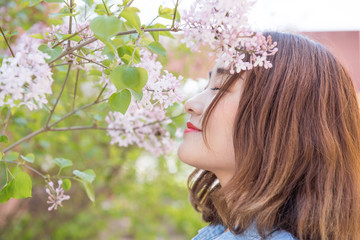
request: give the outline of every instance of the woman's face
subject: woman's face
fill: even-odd
[[[234,124],[239,102],[243,89],[244,80],[241,78],[234,82],[224,94],[213,110],[210,116],[207,128],[206,135],[209,145],[209,149],[206,145],[203,139],[203,131],[192,131],[184,133],[183,141],[180,145],[177,153],[181,161],[197,168],[208,170],[214,173],[223,185],[233,176],[235,165],[235,159],[233,143],[233,124]],[[228,74],[220,73],[221,69],[217,64],[212,71],[209,83],[203,91],[189,99],[185,104],[185,110],[191,115],[189,120],[197,129],[203,130],[201,124],[206,110],[219,90],[213,88],[219,88]]]

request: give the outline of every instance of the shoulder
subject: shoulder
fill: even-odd
[[[229,231],[225,232],[225,227],[221,225],[210,225],[206,227],[205,227],[198,231],[198,235],[197,235],[191,240],[248,240],[262,240],[262,239],[255,228],[253,226],[248,229],[243,233],[238,235],[234,234]],[[293,237],[289,232],[281,230],[279,230],[274,232],[265,239],[268,240],[297,240],[297,238]]]

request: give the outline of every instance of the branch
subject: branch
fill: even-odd
[[[64,63],[55,65],[53,65],[48,66],[52,68],[65,65],[68,65],[72,62],[68,62]]]
[[[133,58],[137,48],[139,40],[140,40],[140,35],[139,33],[135,44],[135,46],[131,57],[131,61],[130,59],[128,66],[129,65],[133,62]]]
[[[78,81],[80,72],[80,69],[77,69],[76,80],[74,90],[74,97],[73,99],[72,112],[75,108],[75,102],[77,90]]]
[[[65,56],[71,53],[76,50],[81,48],[89,44],[98,40],[96,37],[94,37],[84,42],[73,47],[59,55],[58,57],[48,63],[49,65],[55,62]],[[171,31],[176,32],[181,31],[181,29],[173,28],[155,28],[151,29],[145,29],[142,31],[147,32],[166,31]],[[121,32],[116,35],[117,36],[135,34],[133,33],[137,33],[137,30],[131,30],[129,31]]]
[[[13,57],[15,57],[14,53],[5,35],[0,25],[0,30],[7,45]]]
[[[108,10],[107,6],[104,1],[105,0],[102,0],[104,6],[108,16],[110,16],[110,14]]]
[[[16,146],[29,139],[36,136],[37,135],[43,132],[44,132],[48,131],[44,128],[43,128],[41,129],[40,129],[28,135],[16,142],[11,145],[3,150],[3,153],[6,153],[7,152]]]
[[[23,164],[21,165],[36,173],[42,177],[42,178],[47,179],[47,177],[43,174],[37,170],[25,164]],[[0,160],[0,162],[6,162],[16,164],[18,164],[18,162],[14,161],[6,160],[8,161],[2,160]]]
[[[110,68],[102,64],[87,58],[83,56],[77,55],[79,54],[71,53],[73,55],[88,61],[88,62],[96,64],[104,68],[108,68],[106,69]]]
[[[68,67],[68,69],[67,74],[62,87],[58,97],[52,109],[51,110],[50,115],[46,123],[45,128],[48,128],[48,126],[53,114],[58,103],[64,89],[67,81],[69,77],[70,72],[72,64],[72,62],[71,62]]]
[[[69,18],[70,16],[69,23],[69,29],[68,34],[71,34],[72,32],[72,16],[70,15]],[[70,13],[71,15],[73,11],[73,0],[70,0]],[[69,38],[68,43],[67,49],[70,49],[71,47],[71,41]]]
[[[126,8],[130,7],[131,5],[134,1],[135,0],[131,0],[125,7]]]
[[[65,38],[59,42],[57,43],[53,46],[51,47],[54,48],[61,44],[67,40],[68,40],[77,35],[89,27],[90,26],[87,26],[77,32],[73,34],[72,35]]]
[[[177,11],[178,3],[179,0],[177,0],[175,6],[173,19],[172,23],[171,28],[175,28],[174,27],[176,16]]]

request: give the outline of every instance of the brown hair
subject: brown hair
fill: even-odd
[[[248,71],[239,105],[234,128],[233,142],[235,151],[236,165],[235,174],[225,186],[220,186],[216,176],[210,171],[197,169],[189,176],[188,183],[191,201],[195,209],[202,213],[204,220],[213,224],[223,224],[236,234],[242,233],[255,221],[260,235],[265,238],[267,232],[279,229],[287,231],[300,240],[310,239],[319,240],[360,239],[360,114],[355,89],[349,74],[334,56],[322,45],[306,38],[295,34],[270,32],[263,35],[271,35],[272,39],[278,43],[278,52],[269,58],[274,67],[268,69],[258,67]],[[206,143],[206,125],[212,111],[227,89],[241,77],[241,73],[228,76],[223,86],[206,111],[203,121],[204,139]]]

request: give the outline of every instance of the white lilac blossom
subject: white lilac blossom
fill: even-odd
[[[52,205],[48,208],[48,211],[55,210],[57,210],[57,207],[60,206],[62,207],[62,201],[70,199],[70,196],[64,194],[64,190],[62,187],[62,180],[58,180],[58,186],[55,190],[54,185],[55,184],[51,181],[48,183],[49,187],[50,188],[46,188],[46,191],[49,196],[48,195],[48,199],[47,203]]]
[[[143,96],[141,101],[137,101],[133,96],[129,107],[125,115],[119,112],[110,112],[106,118],[108,124],[108,128],[123,129],[125,131],[113,130],[108,130],[108,134],[111,138],[111,144],[117,144],[125,147],[129,145],[136,144],[140,147],[144,148],[152,153],[156,156],[168,154],[175,147],[174,140],[171,139],[170,134],[164,127],[172,121],[166,118],[165,109],[176,103],[182,102],[185,99],[179,91],[182,76],[176,77],[171,73],[162,70],[162,65],[156,60],[156,56],[147,50],[140,50],[142,62],[134,66],[141,67],[146,69],[148,73],[148,80],[143,90]],[[107,83],[108,85],[105,95],[108,96],[117,91],[115,87],[104,74],[101,83],[103,84]]]
[[[247,16],[249,10],[256,1],[246,0],[233,1],[221,0],[196,0],[190,8],[182,14],[185,24],[183,29],[185,38],[181,40],[194,50],[198,50],[200,45],[209,45],[216,53],[218,62],[223,62],[225,67],[229,67],[231,73],[239,72],[243,70],[247,70],[257,66],[268,68],[272,67],[271,63],[267,60],[267,56],[275,54],[277,50],[276,46],[276,42],[273,43],[270,36],[266,37],[260,32],[253,33],[249,27]],[[244,57],[248,54],[248,59]]]
[[[32,111],[42,107],[48,103],[46,96],[48,94],[52,94],[51,86],[53,82],[51,69],[45,61],[49,56],[38,49],[40,41],[24,34],[22,36],[14,49],[15,57],[10,57],[4,58],[0,70],[0,106],[8,105],[11,107],[25,105]]]

